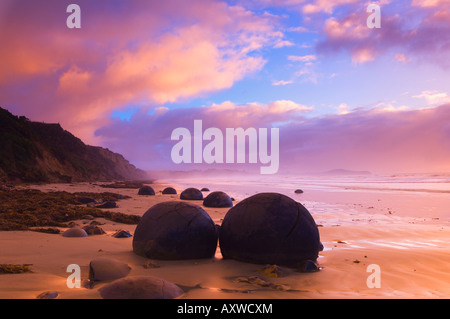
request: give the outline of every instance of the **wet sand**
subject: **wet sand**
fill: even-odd
[[[0,299],[34,298],[44,291],[58,291],[60,299],[90,299],[101,298],[98,289],[106,283],[97,283],[93,289],[67,287],[67,265],[80,264],[82,280],[89,278],[88,264],[91,260],[99,256],[115,258],[128,264],[132,269],[129,275],[150,275],[160,277],[182,286],[186,292],[181,298],[219,298],[286,299],[309,298],[450,298],[450,226],[437,210],[431,210],[427,216],[417,216],[398,213],[410,205],[403,201],[385,203],[383,194],[379,194],[380,201],[373,196],[352,196],[358,200],[351,200],[333,194],[334,201],[325,194],[315,194],[314,198],[290,196],[306,205],[319,226],[320,236],[325,249],[321,252],[318,261],[321,271],[314,273],[300,273],[282,266],[283,275],[277,278],[269,277],[260,271],[264,266],[222,259],[219,248],[214,259],[175,261],[153,260],[160,268],[145,268],[146,258],[135,255],[132,250],[132,238],[115,238],[111,235],[117,230],[124,229],[134,233],[135,225],[124,225],[98,218],[107,234],[78,238],[66,238],[59,235],[25,231],[0,232],[0,264],[31,264],[31,273],[0,275]],[[118,202],[119,208],[110,210],[128,214],[143,215],[147,209],[159,202],[170,200],[180,200],[178,195],[161,195],[159,191],[168,186],[175,186],[179,195],[184,186],[157,184],[152,185],[156,192],[156,196],[137,196],[137,189],[107,189],[86,183],[74,184],[51,184],[30,187],[44,191],[93,192],[111,191],[132,197]],[[369,288],[367,284],[367,267],[373,264],[379,265],[381,272],[381,288]],[[283,291],[239,281],[238,277],[257,276],[266,281],[285,286]],[[216,224],[220,224],[229,208],[204,208]],[[202,206],[201,200],[192,202]]]

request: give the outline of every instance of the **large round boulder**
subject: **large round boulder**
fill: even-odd
[[[155,195],[155,193],[154,189],[150,186],[146,186],[148,185],[144,186],[143,186],[139,189],[138,194],[139,195]]]
[[[166,187],[162,192],[162,194],[177,194],[176,188],[175,190],[173,187]]]
[[[203,200],[203,195],[201,191],[196,188],[186,188],[180,195],[180,199],[185,200]]]
[[[223,220],[219,234],[219,244],[223,258],[259,264],[276,264],[295,268],[300,266],[305,260],[317,260],[320,244],[320,238],[317,226],[313,218],[306,208],[292,199],[284,195],[276,193],[261,193],[245,199],[229,210]]]
[[[127,277],[116,280],[104,286],[99,289],[100,294],[103,299],[173,299],[179,297],[184,294],[183,290],[175,284],[163,279],[151,276],[135,276],[131,277]]]
[[[211,193],[205,198],[203,202],[203,206],[208,207],[219,207],[217,208],[226,207],[232,207],[233,203],[230,197],[225,193],[221,191],[216,191]]]
[[[175,201],[170,201],[157,204],[150,208],[141,218],[136,228],[133,239],[133,251],[137,254],[152,259],[175,260],[209,258],[214,256],[217,245],[218,236],[215,224],[205,210],[199,206],[190,203]]]

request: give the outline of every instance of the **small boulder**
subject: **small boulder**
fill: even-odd
[[[203,202],[203,206],[208,207],[215,207],[219,208],[224,207],[233,207],[233,203],[231,199],[226,193],[220,191],[216,191],[211,193],[205,198]]]
[[[173,283],[160,278],[149,276],[135,276],[131,277],[128,277],[116,280],[104,286],[99,289],[100,294],[103,299],[173,299],[179,297],[184,294],[183,290]]]
[[[210,190],[211,189],[205,187],[200,190],[203,192],[209,192]]]
[[[73,227],[63,232],[62,235],[64,237],[87,237],[88,235],[86,231],[85,230],[78,227]]]
[[[165,188],[162,192],[162,194],[177,194],[177,192],[174,188],[170,187]]]
[[[90,224],[92,225],[88,225],[84,227],[83,226],[83,230],[89,235],[100,235],[105,234],[105,232],[102,228],[97,225],[93,224],[95,225]]]
[[[155,195],[155,193],[154,189],[150,186],[146,186],[148,185],[144,186],[143,186],[139,189],[138,194],[139,195]]]
[[[100,257],[91,261],[89,265],[89,279],[92,281],[103,281],[119,279],[128,275],[131,269],[129,265],[112,258]]]
[[[295,192],[296,194],[300,194],[304,193],[304,191],[300,189],[296,189]]]
[[[186,188],[180,195],[180,199],[185,200],[203,200],[203,195],[201,191],[196,188]]]
[[[170,201],[157,204],[150,208],[141,218],[135,230],[133,241],[133,251],[138,255],[152,259],[175,260],[207,258],[213,257],[217,246],[217,233],[215,224],[207,213],[202,207],[190,203],[175,201]]]
[[[132,237],[132,235],[129,231],[125,230],[120,230],[118,231],[112,235],[115,238],[127,238]]]
[[[46,291],[40,294],[35,298],[39,299],[54,299],[58,298],[59,294],[57,291]]]

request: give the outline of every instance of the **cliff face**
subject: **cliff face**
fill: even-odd
[[[19,182],[71,182],[94,181],[131,180],[147,178],[146,174],[132,165],[121,155],[100,147],[88,146],[69,132],[64,130],[59,124],[49,124],[34,122],[30,122],[27,118],[15,116],[0,107],[0,179]]]

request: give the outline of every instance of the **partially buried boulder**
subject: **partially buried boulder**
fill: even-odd
[[[71,228],[63,232],[62,235],[64,237],[87,237],[88,235],[86,231],[78,227],[73,227],[75,228]]]
[[[93,224],[91,224],[84,227],[83,226],[83,230],[89,235],[100,235],[105,234],[105,232],[102,228],[97,225]]]
[[[165,188],[162,192],[162,194],[177,194],[177,192],[174,188],[170,187]]]
[[[201,191],[196,188],[186,188],[180,195],[180,199],[185,200],[203,200],[203,195]]]
[[[104,286],[99,289],[100,294],[103,299],[173,299],[179,297],[184,294],[183,290],[173,283],[165,280],[164,279],[151,276],[134,276],[132,277],[128,277],[116,280]]]
[[[137,254],[152,259],[175,260],[209,258],[214,256],[217,245],[217,241],[218,237],[215,224],[203,208],[197,205],[183,202],[173,201],[168,201],[157,204],[150,208],[142,217],[135,230],[133,241],[133,251]]]
[[[138,194],[139,195],[155,195],[155,193],[154,189],[150,186],[143,186],[139,189]]]
[[[204,199],[203,204],[206,207],[219,207],[217,208],[226,207],[232,207],[233,203],[230,197],[225,193],[221,191],[216,191],[211,193]]]
[[[245,199],[229,210],[224,219],[220,228],[219,243],[222,255],[225,258],[260,264],[276,264],[295,268],[301,266],[305,260],[316,261],[320,247],[320,240],[318,228],[313,218],[305,207],[285,195],[274,193],[261,193]]]
[[[128,265],[115,259],[111,258],[100,257],[91,261],[89,265],[89,279],[93,281],[105,281],[118,279],[124,277],[128,275],[131,269]]]

